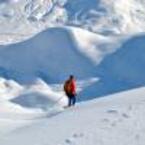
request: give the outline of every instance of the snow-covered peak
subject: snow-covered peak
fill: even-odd
[[[0,31],[1,43],[8,42],[20,41],[29,37],[45,29],[50,27],[65,26],[76,26],[90,31],[96,33],[109,34],[117,34],[136,33],[145,31],[144,27],[145,23],[145,12],[144,5],[145,7],[145,2],[140,0],[115,0],[117,1],[111,0],[81,0],[24,0],[9,0],[5,1],[0,1],[0,22],[1,26]]]
[[[95,32],[114,33],[119,34],[126,33],[130,32],[131,33],[144,31],[144,27],[145,21],[144,16],[145,18],[145,12],[144,8],[145,4],[144,1],[134,0],[127,0],[129,1],[123,0],[99,0],[101,1],[95,0],[89,0],[91,1],[85,0],[76,0],[72,1],[68,1],[66,5],[68,6],[66,7],[69,19],[69,21],[72,25],[75,24],[81,27],[89,30]]]
[[[112,0],[106,1],[108,0],[102,0],[102,6],[106,8],[107,12],[106,19],[110,25],[110,26],[114,27],[115,26],[117,30],[121,33],[126,33],[131,32],[129,33],[138,32],[143,32],[145,29],[144,30],[145,18],[145,8],[144,10],[145,2],[142,0],[114,0],[116,1]]]

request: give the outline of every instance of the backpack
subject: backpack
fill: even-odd
[[[71,82],[70,80],[67,80],[64,85],[64,90],[66,93],[71,94],[72,93],[72,89]]]

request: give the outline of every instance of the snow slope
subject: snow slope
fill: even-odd
[[[46,30],[32,38],[23,42],[17,43],[16,44],[2,45],[0,47],[0,75],[7,80],[12,80],[18,84],[23,88],[27,88],[27,87],[35,85],[36,83],[43,86],[38,88],[42,96],[46,95],[50,97],[57,96],[57,98],[64,96],[62,92],[63,88],[62,85],[64,81],[70,74],[74,74],[77,78],[78,83],[83,82],[79,87],[78,96],[79,96],[78,100],[84,101],[96,97],[104,96],[108,94],[142,86],[144,86],[145,82],[144,71],[143,67],[145,63],[144,50],[144,34],[132,37],[130,36],[104,36],[97,34],[92,33],[81,29],[69,27],[70,28],[54,28]],[[18,87],[18,94],[12,94],[15,96],[20,96],[25,91],[19,91]],[[54,84],[56,84],[60,89],[55,90]],[[47,89],[52,91],[49,91],[52,93],[45,93]],[[36,89],[30,94],[37,93]],[[41,89],[44,85],[46,89]],[[15,90],[17,92],[17,86]],[[2,95],[5,96],[4,92]]]
[[[35,0],[19,1],[1,1],[0,6],[0,22],[2,26],[0,32],[0,39],[1,43],[0,50],[0,76],[4,78],[7,81],[11,80],[22,88],[22,90],[16,87],[12,86],[13,96],[23,96],[24,88],[35,86],[36,82],[43,88],[44,84],[51,93],[46,93],[45,89],[39,92],[45,99],[46,95],[50,97],[57,95],[63,96],[62,91],[62,83],[70,74],[74,74],[79,82],[85,81],[79,88],[79,100],[86,100],[106,95],[111,93],[129,89],[141,86],[144,86],[144,70],[142,66],[144,66],[144,34],[138,37],[133,37],[140,32],[144,32],[144,8],[143,10],[144,2],[142,1],[138,1],[130,0],[127,2],[123,0],[121,2],[115,1],[109,1],[103,0],[99,1],[95,0],[86,1],[78,0],[53,0],[45,1]],[[4,93],[6,90],[2,90],[1,96],[8,96],[8,93]],[[56,87],[52,87],[56,84],[60,89],[56,91]],[[32,92],[29,94],[35,94],[36,89]],[[95,82],[90,80],[100,80]],[[134,45],[131,44],[135,41]],[[21,41],[25,39],[22,43]]]
[[[15,121],[10,118],[6,121],[13,122],[10,126],[4,126],[0,131],[6,130],[7,131],[0,134],[0,144],[5,145],[33,145],[31,144],[40,145],[95,145],[117,145],[127,145],[125,144],[134,145],[144,145],[145,131],[144,118],[145,94],[145,87],[136,89],[116,94],[102,98],[90,101],[85,103],[77,104],[77,106],[73,108],[69,108],[63,112],[56,116],[47,117],[47,115],[43,118],[36,120],[28,120],[26,125],[20,118]],[[2,121],[5,119],[0,116],[0,124],[3,125],[7,123]],[[11,129],[9,132],[9,127]]]
[[[25,88],[30,88],[36,84],[42,86],[38,91],[52,98],[56,94],[61,97],[63,88],[62,84],[67,77],[71,74],[73,74],[77,77],[78,85],[81,83],[79,90],[83,91],[87,87],[92,84],[99,79],[96,75],[96,64],[99,64],[107,54],[112,54],[117,48],[115,47],[119,46],[115,37],[107,37],[95,34],[81,29],[73,28],[52,28],[54,29],[49,29],[30,39],[20,43],[5,45],[0,45],[0,76],[7,80],[7,81],[11,80],[23,88],[22,92],[18,90],[19,93],[15,94],[13,92],[13,96],[21,96],[26,89]],[[59,91],[55,90],[53,86],[51,86],[55,84],[59,85]],[[44,85],[51,93],[44,93],[46,89],[42,89]],[[6,93],[1,94],[1,96],[5,96]],[[42,81],[36,81],[40,79]],[[114,39],[116,41],[114,44]],[[35,89],[33,93],[37,90]]]
[[[0,3],[0,95],[0,144],[3,145],[144,145],[145,131],[144,118],[145,94],[145,75],[144,65],[145,63],[145,46],[144,42],[145,38],[144,32],[145,18],[145,4],[143,0],[83,0],[1,0]],[[63,81],[71,74],[75,74],[77,81],[77,91],[79,103],[73,108],[63,109],[62,106],[66,106],[68,101],[63,91]],[[103,96],[103,98],[95,99],[94,98]],[[84,102],[83,101],[92,99],[92,101]]]
[[[130,90],[128,89],[140,87],[145,85],[145,78],[144,73],[145,73],[144,69],[145,65],[145,46],[144,44],[145,38],[144,34],[136,36],[135,36],[122,43],[121,47],[115,52],[106,56],[98,66],[96,66],[96,76],[100,78],[99,79],[100,81],[87,88],[82,92],[81,96],[87,96],[83,93],[85,92],[89,92],[89,90],[91,94],[95,94],[95,96],[99,96],[98,97],[117,92],[125,90]]]
[[[144,66],[145,62],[144,27],[145,20],[144,1],[140,0],[115,0],[117,1],[97,0],[27,0],[4,0],[0,2],[0,94],[0,144],[5,145],[21,145],[31,144],[40,145],[81,145],[92,145],[97,144],[112,145],[144,145],[144,135],[145,131],[144,122],[145,89],[143,86],[145,85]],[[75,107],[67,110],[63,112],[62,106],[66,106],[68,100],[63,91],[63,82],[71,74],[75,74],[77,81],[77,87],[78,101],[83,101],[93,99],[97,97],[105,97],[90,102],[80,103]],[[134,88],[140,88],[134,90],[108,96],[108,94],[129,90]]]

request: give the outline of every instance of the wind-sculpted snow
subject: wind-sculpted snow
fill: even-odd
[[[98,69],[98,75],[101,79],[102,77],[102,82],[104,82],[102,89],[106,90],[107,92],[108,88],[111,92],[118,91],[118,89],[123,90],[123,89],[127,89],[135,87],[144,86],[145,84],[145,74],[144,76],[145,70],[144,71],[145,61],[145,46],[144,42],[145,40],[145,36],[143,35],[139,36],[136,36],[130,39],[124,43],[118,51],[107,57],[102,62],[97,69]],[[100,88],[99,86],[98,91]]]
[[[143,68],[145,64],[145,45],[144,43],[145,39],[145,35],[142,35],[138,36],[134,36],[134,37],[129,39],[123,44],[119,50],[109,56],[106,57],[103,61],[98,68],[99,68],[100,71],[99,72],[105,76],[108,74],[108,76],[111,76],[117,79],[124,80],[129,83],[134,84],[141,84],[145,82],[145,76],[143,75],[145,70]],[[108,71],[103,71],[106,69],[108,69]],[[123,76],[120,76],[121,75]]]
[[[88,100],[88,94],[94,94],[99,97],[101,96],[105,96],[106,94],[110,94],[116,92],[118,92],[124,90],[128,90],[132,88],[136,88],[145,85],[145,78],[144,74],[145,72],[144,68],[145,64],[145,44],[144,46],[145,36],[143,35],[139,35],[141,36],[136,36],[125,41],[122,45],[116,52],[109,55],[105,57],[101,63],[97,66],[96,67],[96,76],[99,77],[99,82],[97,82],[84,89],[80,94],[81,98],[85,99],[86,97]],[[93,97],[89,97],[89,99],[94,97],[92,96]],[[88,93],[86,95],[85,91],[86,92]]]
[[[10,78],[23,83],[26,81],[31,82],[35,81],[36,78],[39,77],[43,79],[49,83],[55,83],[61,81],[70,74],[72,74],[76,75],[81,78],[91,77],[90,76],[90,74],[94,75],[95,69],[95,65],[88,60],[81,54],[77,48],[70,32],[64,29],[53,29],[46,31],[27,41],[11,45],[4,46],[0,46],[0,65],[1,67],[0,72],[1,76],[5,77],[9,79]]]
[[[49,30],[45,31],[33,38],[24,42],[4,46],[0,46],[0,76],[4,78],[1,82],[1,97],[11,100],[15,103],[25,107],[40,108],[42,109],[47,108],[51,99],[56,103],[50,103],[51,104],[59,103],[64,106],[66,101],[65,102],[66,98],[64,94],[62,85],[65,79],[71,74],[77,75],[78,88],[78,92],[83,91],[85,87],[87,87],[92,84],[99,80],[95,75],[95,71],[96,64],[92,63],[91,59],[87,58],[87,54],[80,51],[81,46],[79,47],[77,46],[72,33],[70,29],[63,29],[57,28]],[[90,48],[96,44],[90,43],[89,38],[87,41],[87,37],[88,31],[83,35],[86,36],[86,41],[90,47]],[[10,85],[8,80],[12,80],[18,85]],[[112,41],[101,37],[101,40],[108,41]],[[97,38],[93,34],[91,40],[99,38]],[[57,87],[53,87],[54,84],[57,84]],[[96,51],[100,51],[96,47]],[[39,78],[42,81],[38,81]],[[85,47],[84,50],[85,53]]]
[[[96,97],[104,96],[104,95],[145,85],[144,71],[142,66],[144,65],[144,35],[128,39],[122,41],[122,45],[118,43],[117,45],[113,45],[113,41],[117,42],[116,38],[112,37],[113,38],[103,37],[103,36],[90,33],[90,32],[79,29],[69,29],[55,28],[53,29],[49,29],[41,33],[35,37],[29,40],[19,43],[5,46],[1,46],[0,53],[0,75],[6,79],[11,79],[22,85],[30,85],[34,84],[39,78],[43,81],[47,83],[48,86],[55,84],[63,84],[64,80],[71,74],[73,74],[77,77],[77,81],[86,80],[93,78],[97,78],[100,80],[90,82],[88,86],[86,82],[84,82],[83,86],[78,93],[78,100],[84,101]],[[64,90],[60,85],[61,91],[57,91],[53,90],[48,93],[44,95],[41,87],[41,96],[45,95],[50,97],[55,96],[58,98],[65,95],[60,93]],[[34,97],[33,92],[26,94],[26,98],[32,94]],[[20,94],[18,96],[25,96]],[[46,90],[49,90],[49,86]]]

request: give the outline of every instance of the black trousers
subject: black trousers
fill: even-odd
[[[68,105],[69,106],[75,105],[76,101],[76,96],[72,94],[67,94],[69,100]]]

